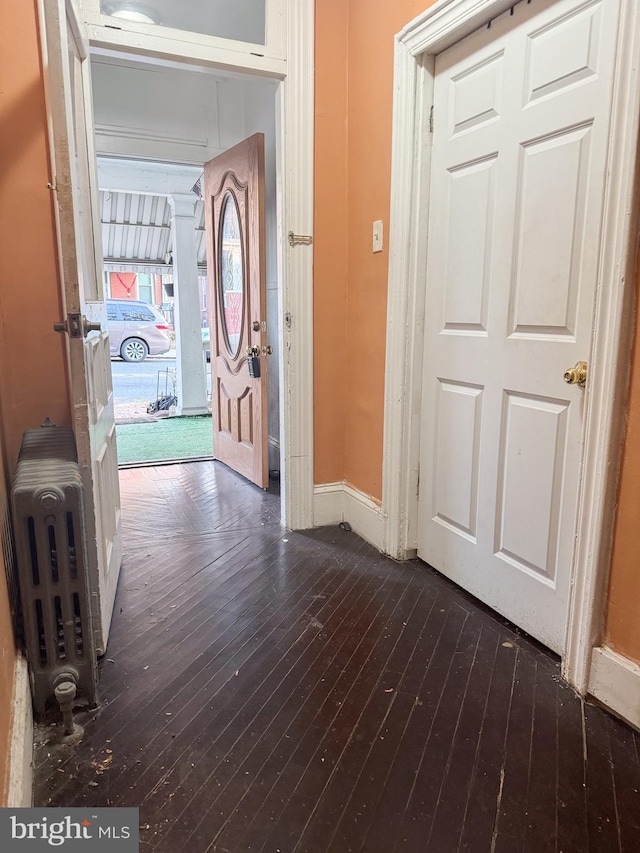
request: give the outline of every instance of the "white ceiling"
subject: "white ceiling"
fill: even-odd
[[[183,67],[156,61],[131,60],[122,56],[100,52],[92,55],[91,67],[97,154],[200,165],[243,139],[247,134],[247,126],[252,124],[255,101],[265,101],[272,116],[275,111],[276,82],[270,80]]]
[[[92,75],[97,154],[120,155],[187,163],[202,164],[225,148],[229,132],[233,133],[234,125],[243,123],[244,115],[226,109],[226,98],[238,99],[242,107],[242,81],[228,81],[222,76],[203,74],[193,71],[99,55],[92,57]]]

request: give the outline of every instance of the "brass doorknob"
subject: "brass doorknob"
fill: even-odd
[[[579,361],[574,367],[567,370],[564,374],[563,378],[566,383],[574,385],[576,384],[582,387],[585,385],[587,376],[587,362]]]
[[[101,331],[101,323],[89,321],[85,316],[78,313],[69,313],[64,321],[54,323],[53,327],[55,331],[68,334],[70,338],[79,338],[86,337],[91,331]]]
[[[84,336],[86,337],[91,331],[102,331],[101,322],[92,322],[88,320],[83,316],[82,320]]]

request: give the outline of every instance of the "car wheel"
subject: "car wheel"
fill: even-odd
[[[136,338],[132,338],[123,342],[123,343],[120,349],[120,354],[123,360],[127,362],[140,362],[144,360],[149,353],[149,349],[147,345],[143,340]]]

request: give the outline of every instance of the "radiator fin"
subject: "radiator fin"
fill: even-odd
[[[72,580],[77,580],[78,574],[75,539],[75,531],[74,527],[73,514],[67,511],[67,536],[68,554],[70,575]]]
[[[3,508],[1,523],[1,545],[9,596],[10,608],[12,613],[17,641],[22,645],[24,638],[23,623],[16,563],[13,534],[8,506]]]
[[[65,640],[64,621],[62,611],[62,605],[60,596],[55,596],[54,599],[55,621],[56,631],[56,656],[59,661],[62,661],[66,659],[66,647]]]
[[[55,528],[51,523],[48,527],[49,556],[49,560],[51,568],[52,579],[53,583],[58,583],[59,579],[58,560],[58,554],[56,544],[56,539]]]
[[[39,662],[42,667],[46,667],[48,660],[46,640],[46,634],[44,622],[44,616],[42,602],[39,598],[34,601],[35,608],[39,654]]]
[[[73,597],[74,625],[76,654],[80,657],[84,655],[83,624],[80,607],[80,599],[78,594],[74,592]]]
[[[97,657],[91,616],[83,482],[77,459],[71,430],[48,425],[38,430],[27,431],[24,435],[12,491],[15,544],[20,594],[23,604],[25,641],[36,713],[43,714],[59,680],[74,680],[80,694],[84,694],[92,705],[97,704]]]
[[[29,549],[31,561],[32,577],[34,586],[39,586],[40,582],[38,555],[35,528],[35,521],[33,517],[29,516],[27,520],[28,531]]]

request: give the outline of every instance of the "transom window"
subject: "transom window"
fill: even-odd
[[[182,0],[178,2],[174,0],[100,0],[101,13],[123,20],[156,25],[189,32],[263,45],[266,43],[265,34],[266,0]]]

